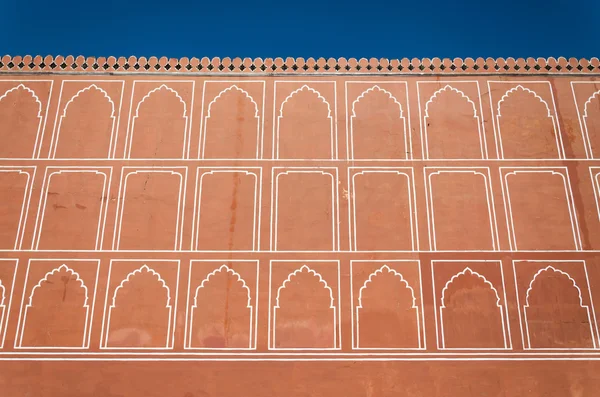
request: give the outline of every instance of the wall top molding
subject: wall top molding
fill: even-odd
[[[450,75],[465,74],[521,74],[525,75],[546,74],[589,74],[600,73],[600,60],[595,57],[590,59],[564,58],[482,58],[453,58],[393,59],[317,58],[242,58],[194,58],[120,57],[49,56],[15,56],[5,55],[0,60],[0,72],[46,72],[57,73],[64,72],[107,73],[171,73],[175,74],[204,73],[217,75],[238,74],[288,74],[292,75],[315,74],[374,74],[413,74],[417,75],[438,74]]]

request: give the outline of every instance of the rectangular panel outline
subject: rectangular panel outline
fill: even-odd
[[[392,80],[386,81],[354,80],[350,81],[346,80],[344,89],[346,116],[346,159],[353,161],[410,161],[414,159],[413,150],[409,95],[408,85],[407,81],[396,81]],[[353,125],[351,119],[353,112],[354,104],[358,99],[362,95],[367,91],[378,85],[379,84],[384,84],[388,85],[392,84],[405,85],[406,101],[406,109],[402,112],[407,114],[404,116],[405,134],[405,145],[409,152],[409,156],[405,159],[354,159]],[[351,106],[352,112],[349,112],[348,87],[353,84],[357,85],[359,84],[372,85],[371,87],[364,91],[353,101]],[[380,87],[382,90],[387,92],[388,91]],[[392,95],[394,99],[398,98]]]
[[[339,215],[339,184],[338,171],[337,167],[272,167],[271,194],[271,198],[270,241],[270,250],[276,252],[337,252],[340,248]],[[305,251],[279,250],[276,249],[277,234],[278,200],[278,176],[287,172],[280,171],[290,171],[298,173],[312,173],[327,174],[332,177],[334,186],[332,186],[332,216],[333,248],[331,251],[320,250],[322,251],[309,250]]]
[[[4,311],[3,315],[1,319],[2,321],[0,329],[2,332],[0,336],[0,349],[4,348],[4,345],[8,329],[8,326],[12,309],[14,289],[16,281],[19,262],[19,258],[1,258],[0,262],[14,262],[14,268],[13,279],[11,285],[11,291],[8,297],[8,303],[4,304]],[[7,297],[4,297],[5,302]]]
[[[207,351],[254,351],[257,349],[258,341],[258,319],[259,301],[258,297],[259,293],[259,282],[260,264],[258,259],[247,260],[239,259],[214,259],[192,259],[190,262],[187,287],[186,314],[184,336],[184,350],[196,351],[200,352]],[[228,263],[235,262],[248,263],[253,262],[256,267],[256,280],[254,306],[252,319],[253,323],[253,334],[250,339],[251,345],[254,347],[244,348],[195,348],[190,346],[190,341],[191,337],[190,333],[191,319],[191,313],[190,306],[192,298],[191,293],[191,276],[193,266],[195,262],[218,263]],[[212,273],[213,273],[219,269],[217,267]]]
[[[273,87],[273,125],[272,160],[299,161],[316,161],[339,160],[339,148],[337,110],[337,82],[333,80],[275,80]],[[316,159],[288,159],[279,157],[279,118],[278,113],[281,114],[283,105],[295,91],[299,91],[302,87],[292,91],[281,104],[279,110],[277,110],[277,83],[294,84],[294,83],[303,84],[312,84],[316,83],[323,84],[333,84],[334,95],[333,114],[331,122],[332,146],[332,158]],[[329,107],[331,112],[332,105],[323,97],[321,93],[313,88],[309,87],[309,89],[316,91],[319,95],[324,98]]]
[[[592,181],[592,185],[594,192],[594,196],[596,204],[598,219],[600,220],[600,180],[599,175],[600,177],[600,167],[592,166],[593,167],[589,167],[590,176]]]
[[[201,252],[223,252],[227,250],[198,250],[199,217],[200,215],[200,200],[198,200],[201,190],[202,178],[207,174],[213,174],[217,172],[223,173],[228,172],[246,172],[247,175],[251,174],[255,176],[254,207],[253,248],[250,252],[260,251],[260,234],[262,205],[262,167],[239,167],[235,166],[231,167],[221,166],[210,167],[202,166],[196,168],[196,182],[194,196],[194,203],[191,248],[192,251]],[[244,252],[249,250],[233,250],[236,252]]]
[[[508,184],[505,178],[510,174],[521,172],[521,173],[550,172],[560,174],[563,178],[564,184],[569,210],[574,240],[576,249],[574,250],[533,250],[536,252],[558,252],[562,251],[569,252],[582,251],[582,245],[579,224],[568,171],[568,167],[558,166],[553,166],[545,167],[499,167],[506,221],[509,238],[509,251],[519,251],[516,242],[516,237],[514,233],[514,222],[512,216],[512,211],[510,203],[510,196],[508,188]]]
[[[575,90],[575,85],[593,84],[595,85],[600,84],[600,81],[571,81],[570,84],[577,113],[579,122],[581,135],[587,159],[594,159],[591,142],[589,136],[587,125],[584,122],[582,114],[579,108],[577,97]],[[595,94],[592,94],[585,103],[587,104]],[[585,114],[586,110],[584,106],[583,113]],[[600,91],[599,89],[596,93]]]
[[[515,291],[517,300],[519,320],[523,350],[528,351],[535,351],[539,350],[544,351],[597,351],[600,347],[600,337],[593,300],[592,292],[590,287],[589,278],[587,270],[587,265],[585,260],[512,260],[512,264],[515,286]],[[516,264],[522,262],[530,262],[547,264],[551,267],[553,263],[581,263],[583,266],[591,307],[588,308],[588,317],[593,324],[590,323],[590,329],[592,336],[592,340],[595,347],[593,348],[532,348],[529,343],[526,346],[525,339],[525,332],[524,328],[527,329],[528,340],[529,338],[528,326],[524,320],[525,315],[522,313],[522,306],[520,300],[517,279]],[[577,287],[581,295],[581,291],[578,286],[574,283]],[[572,278],[569,274],[568,278]],[[532,281],[531,279],[530,286]]]
[[[96,239],[95,250],[55,249],[46,249],[42,251],[76,252],[81,251],[101,251],[104,239],[105,227],[109,202],[108,197],[112,179],[112,166],[91,167],[79,166],[46,166],[44,177],[35,224],[32,245],[32,250],[38,250],[43,224],[43,220],[46,207],[50,179],[53,175],[65,172],[73,173],[82,172],[93,172],[104,175],[104,184],[102,197],[106,199],[101,200],[101,204]],[[50,170],[57,170],[53,172],[49,173]]]
[[[550,160],[554,161],[566,159],[564,146],[561,129],[556,106],[556,102],[552,85],[549,81],[542,80],[536,81],[527,81],[509,80],[505,81],[491,80],[487,81],[492,118],[497,158],[499,160],[516,161],[514,160],[537,161]],[[544,99],[540,98],[552,114],[551,115],[554,125],[558,155],[558,158],[548,159],[505,159],[504,157],[500,131],[497,120],[497,106],[500,101],[493,103],[491,83],[496,84],[511,84],[517,86],[524,84],[547,84],[552,100],[552,110]],[[532,91],[536,96],[540,96],[534,91]],[[522,86],[524,89],[529,90],[528,88]],[[509,92],[510,89],[504,92]]]
[[[125,84],[125,80],[67,80],[61,81],[61,84],[55,118],[52,133],[50,147],[48,155],[48,159],[55,160],[90,160],[86,158],[56,158],[56,152],[58,147],[59,129],[64,116],[60,116],[61,110],[64,115],[69,103],[81,93],[96,83],[121,83],[121,93],[118,108],[113,102],[111,97],[100,87],[97,87],[108,96],[109,100],[113,106],[116,120],[113,120],[113,125],[109,147],[109,155],[105,158],[93,158],[100,161],[115,158],[118,135],[121,115],[121,109],[123,102],[123,97]],[[65,83],[92,83],[80,90],[65,104],[64,108],[61,108],[62,95]]]
[[[270,259],[269,262],[269,309],[268,318],[269,322],[268,327],[268,351],[274,351],[287,352],[298,351],[329,352],[342,350],[342,318],[341,314],[342,310],[341,291],[340,260],[320,260],[316,259],[304,260],[299,259],[289,260]],[[340,337],[334,338],[334,343],[338,346],[334,348],[276,348],[272,346],[272,342],[274,335],[273,323],[274,317],[274,307],[272,297],[272,272],[273,262],[286,263],[296,263],[300,265],[302,263],[311,263],[316,262],[318,263],[337,264],[337,314],[335,317],[337,324],[334,325],[336,333],[334,333]]]
[[[179,284],[181,268],[181,259],[110,259],[109,270],[106,283],[106,293],[105,302],[103,310],[101,336],[99,346],[100,350],[119,351],[127,350],[132,351],[142,351],[146,352],[166,350],[173,350],[175,346],[175,330],[177,326],[178,297],[179,293]],[[170,346],[158,348],[154,347],[106,347],[109,331],[108,317],[109,309],[109,298],[110,292],[114,294],[118,286],[111,291],[110,287],[112,270],[114,262],[136,262],[141,265],[127,274],[125,279],[121,281],[120,286],[126,280],[128,276],[148,263],[156,262],[163,263],[169,262],[176,263],[177,271],[174,301],[171,312],[170,319],[170,332],[167,333],[167,345],[170,340]],[[171,290],[167,284],[170,294],[169,298],[173,299]],[[160,281],[162,278],[159,273]]]
[[[21,213],[13,250],[5,249],[0,250],[0,252],[7,251],[21,250],[23,244],[25,228],[28,217],[29,210],[35,177],[37,170],[37,166],[0,166],[0,173],[8,173],[15,172],[20,174],[25,173],[28,177],[27,186],[25,187],[25,191],[21,208]],[[26,172],[27,169],[31,172]]]
[[[190,151],[192,131],[192,119],[194,107],[195,89],[195,80],[135,80],[134,79],[130,96],[130,105],[127,129],[123,159],[128,160],[145,160],[149,161],[164,160],[183,160],[190,159]],[[158,89],[163,85],[170,83],[191,83],[192,88],[189,109],[187,107],[187,102],[182,100],[186,106],[184,110],[187,118],[185,133],[183,153],[181,158],[131,158],[131,153],[133,134],[132,127],[133,117],[133,101],[135,94],[135,87],[136,83],[154,83],[158,85],[155,89],[150,90],[146,96],[151,92]],[[179,92],[166,85],[168,89],[175,91],[178,97],[180,97]],[[135,105],[138,106],[143,99]]]
[[[477,114],[480,143],[482,155],[481,159],[450,159],[454,161],[466,160],[464,161],[481,160],[487,160],[489,157],[487,146],[487,141],[485,133],[485,121],[483,111],[479,81],[475,80],[419,80],[417,83],[417,95],[419,107],[420,134],[422,154],[422,159],[427,160],[449,160],[447,159],[430,159],[428,154],[427,127],[425,122],[426,112],[422,109],[420,84],[426,85],[443,84],[458,92],[468,99],[473,105]],[[471,84],[476,84],[478,94],[479,110],[472,99],[462,91],[451,85],[456,83]],[[433,94],[425,104],[425,108],[436,93],[445,89],[445,86]]]
[[[500,244],[495,207],[494,197],[491,179],[490,167],[450,166],[430,167],[426,166],[424,169],[424,178],[425,194],[427,210],[427,220],[430,251],[441,252],[436,249],[435,228],[433,220],[433,214],[432,185],[430,182],[431,175],[443,173],[469,173],[480,174],[484,177],[486,185],[486,192],[491,233],[493,245],[492,251],[500,251]],[[459,250],[451,252],[475,252],[480,251],[485,252],[489,252],[489,250]]]
[[[43,109],[41,102],[35,91],[26,86],[25,83],[37,83],[39,82],[50,83],[50,87],[48,95],[48,101],[46,105],[46,108],[43,114],[43,120],[40,120],[36,137],[36,141],[34,147],[32,155],[30,158],[0,158],[0,160],[6,160],[10,161],[17,160],[26,160],[37,159],[41,157],[41,150],[47,122],[49,108],[54,93],[53,89],[54,85],[54,80],[40,80],[0,79],[0,82],[11,82],[23,84],[25,88],[33,92],[33,94],[37,101],[40,102],[40,114]],[[18,85],[6,91],[0,95],[0,98],[4,97],[8,92],[18,87]],[[41,115],[37,117],[42,117]]]
[[[266,80],[204,80],[203,84],[202,97],[201,120],[199,150],[199,159],[205,159],[204,155],[206,134],[206,122],[204,114],[205,94],[207,84],[218,84],[222,83],[231,84],[229,87],[223,90],[211,101],[207,107],[207,113],[210,106],[220,95],[238,84],[244,84],[248,83],[257,84],[262,84],[262,109],[260,117],[260,133],[258,134],[257,151],[257,157],[253,159],[234,158],[236,159],[207,159],[210,160],[224,160],[228,161],[251,160],[259,160],[263,159],[264,151],[264,117],[266,90]],[[254,98],[247,93],[243,88],[237,87],[247,94],[256,105]],[[210,116],[206,116],[207,119]]]
[[[423,298],[421,266],[421,261],[418,259],[395,259],[393,260],[350,260],[350,303],[352,308],[351,312],[352,330],[352,351],[384,351],[388,352],[392,351],[396,352],[403,351],[427,351],[427,343],[425,317]],[[355,263],[379,263],[383,264],[394,263],[413,263],[418,267],[419,287],[420,310],[419,323],[419,344],[423,346],[418,348],[362,348],[358,347],[358,319],[355,311],[358,306],[355,306],[354,295],[354,288],[353,271]],[[398,355],[402,355],[400,352]]]
[[[119,249],[122,220],[124,209],[127,177],[132,174],[135,174],[141,171],[149,173],[154,172],[163,173],[168,172],[172,174],[178,174],[182,180],[179,187],[178,214],[177,218],[178,224],[175,239],[175,247],[172,251],[181,251],[182,249],[184,220],[185,212],[184,208],[185,202],[187,183],[187,166],[160,167],[146,166],[123,166],[121,172],[121,177],[119,187],[119,194],[118,198],[120,201],[117,205],[115,225],[112,248],[113,251],[142,252],[151,252],[155,250],[124,250]],[[170,251],[172,250],[156,250],[157,251]]]
[[[513,349],[510,325],[509,307],[506,292],[506,284],[501,259],[491,260],[481,259],[483,260],[431,260],[433,303],[436,331],[436,345],[438,350],[447,351],[512,351]],[[466,268],[469,268],[468,263],[496,263],[500,271],[503,292],[502,317],[503,332],[505,348],[449,348],[440,346],[440,339],[445,346],[444,337],[442,331],[443,324],[441,324],[438,313],[438,308],[442,308],[438,304],[435,281],[435,263],[443,263],[446,262],[454,262],[467,264]],[[492,283],[492,287],[499,296],[495,288]],[[459,272],[452,277],[454,277],[462,272]],[[451,278],[446,284],[450,283]],[[477,354],[486,354],[484,353],[474,353]],[[440,295],[440,302],[442,297]]]
[[[410,167],[372,167],[348,166],[348,193],[351,197],[348,204],[349,234],[349,243],[350,251],[359,252],[419,252],[418,220],[416,190],[415,187],[414,168]],[[411,225],[412,251],[383,250],[367,251],[362,251],[357,249],[356,227],[356,212],[354,176],[366,173],[394,173],[398,175],[406,175],[409,180],[409,188],[412,189],[408,196],[411,213]]]
[[[91,338],[94,321],[94,312],[95,307],[101,261],[100,259],[83,259],[71,258],[67,259],[61,258],[30,258],[28,261],[22,296],[21,304],[19,312],[19,316],[15,338],[14,349],[41,350],[80,350],[89,349],[91,345]],[[29,273],[32,261],[37,262],[67,262],[64,264],[71,262],[90,262],[96,264],[96,273],[94,289],[94,293],[92,297],[92,303],[87,314],[86,327],[84,334],[84,346],[80,347],[40,347],[22,346],[22,339],[24,334],[25,320],[25,304],[27,288],[26,288],[29,281]],[[55,270],[59,269],[60,265],[46,273],[46,277]],[[70,354],[57,352],[56,355]],[[31,288],[31,298],[35,286]]]

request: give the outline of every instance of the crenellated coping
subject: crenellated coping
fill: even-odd
[[[489,74],[579,74],[600,73],[600,60],[595,57],[590,59],[564,58],[486,58],[423,59],[349,58],[317,58],[254,58],[200,58],[134,57],[119,57],[49,56],[16,56],[4,55],[0,61],[0,72],[66,72],[107,73],[116,72],[173,73],[250,74],[254,73],[267,74],[437,74],[463,74],[468,73]]]

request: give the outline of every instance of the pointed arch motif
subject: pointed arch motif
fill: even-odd
[[[505,92],[497,104],[496,111],[497,144],[499,153],[501,159],[526,158],[535,158],[546,159],[565,158],[562,146],[562,139],[554,116],[547,102],[534,91],[519,84]],[[537,116],[529,111],[524,115],[502,114],[502,105],[515,94],[521,94],[526,95],[533,100],[532,104],[543,104],[544,114],[535,118],[535,126],[527,121]],[[546,142],[543,134],[548,129],[552,129],[553,139]],[[521,106],[517,108],[519,112],[523,112],[527,107]],[[509,124],[502,128],[503,122],[507,117]],[[544,119],[549,119],[545,125],[539,125]],[[547,147],[553,146],[554,150]],[[527,141],[527,146],[523,144]]]
[[[128,149],[126,153],[126,158],[187,158],[186,153],[188,141],[188,127],[189,117],[187,113],[187,104],[178,92],[162,83],[160,86],[149,91],[136,106],[135,114],[132,118]],[[136,140],[136,126],[139,126],[141,117],[140,112],[141,106],[150,99],[155,97],[159,93],[165,93],[178,99],[176,103],[182,107],[182,115],[170,117],[169,119],[162,120],[157,124],[153,122],[146,126],[145,136],[151,136],[153,141],[151,144],[145,143],[141,149],[134,149]],[[182,129],[179,133],[175,134],[173,130],[174,125]],[[172,139],[169,143],[162,140],[165,135]],[[162,106],[159,112],[151,116],[155,117],[165,110]],[[163,136],[163,131],[162,127],[166,128],[170,132]],[[177,139],[181,138],[181,143],[174,140],[173,137]],[[140,152],[139,154],[131,153],[133,152]],[[143,151],[144,148],[150,151]]]
[[[487,159],[486,143],[476,105],[463,91],[448,84],[434,92],[425,105],[425,115],[423,119],[424,141],[424,153],[427,159],[434,158],[442,158],[463,159],[467,158],[480,159]],[[461,101],[466,103],[472,113],[472,117],[466,125],[461,113],[457,115],[453,110],[450,114],[441,114],[447,118],[432,124],[431,120],[437,115],[431,111],[431,106],[435,105],[435,101],[448,95],[454,95]],[[448,124],[455,128],[458,123],[458,130],[448,132]],[[452,148],[458,148],[455,153],[449,152]],[[443,130],[436,131],[438,127]]]
[[[486,277],[467,266],[464,270],[451,277],[446,283],[442,290],[439,309],[442,349],[508,349],[508,344],[502,300],[496,288]],[[473,307],[462,307],[448,304],[446,295],[451,286],[458,280],[464,277],[470,277],[475,280],[493,293],[493,300],[488,302],[475,296],[463,299],[474,303]],[[493,304],[494,308],[476,305]],[[455,336],[461,336],[458,341],[452,340]],[[466,292],[472,294],[475,289],[471,289]],[[477,317],[481,321],[470,321],[476,319]]]
[[[294,350],[299,349],[304,350],[319,349],[334,349],[337,345],[337,334],[336,330],[337,324],[336,311],[336,307],[334,303],[333,291],[319,273],[304,264],[289,275],[277,290],[275,305],[273,309],[273,347],[276,349],[290,349]],[[283,324],[287,321],[281,321],[281,317],[285,317],[281,312],[281,294],[295,278],[301,275],[308,275],[327,292],[328,301],[325,305],[331,317],[324,320],[328,323],[320,323],[315,319],[320,313],[300,313],[299,317],[297,312],[292,320],[288,320],[291,324],[288,330],[291,335],[290,345],[279,347],[277,334],[282,322]],[[320,336],[312,334],[308,337],[313,340],[303,342],[312,342],[310,346],[303,346],[294,342],[294,336],[307,336],[301,334],[313,331],[311,328],[316,328],[318,333],[323,329],[332,333],[332,338],[327,337],[322,340],[314,340]],[[307,329],[299,329],[303,327]]]
[[[125,348],[136,349],[153,348],[166,349],[171,347],[172,313],[173,308],[171,304],[171,292],[169,287],[159,273],[152,269],[146,263],[127,275],[114,290],[108,310],[108,317],[106,325],[106,334],[104,342],[104,346],[110,348]],[[117,298],[127,285],[136,280],[140,275],[147,275],[151,277],[159,288],[163,290],[166,296],[166,301],[164,305],[165,313],[144,313],[144,310],[138,310],[134,307],[129,312],[125,312],[119,321],[124,323],[120,324],[127,333],[132,330],[136,333],[145,331],[131,325],[132,318],[125,318],[125,316],[134,315],[138,315],[135,321],[155,323],[150,325],[166,325],[166,329],[164,333],[164,342],[151,345],[139,346],[125,346],[117,341],[111,341],[111,331],[114,333],[120,330],[113,330],[114,322],[114,311],[122,306],[117,306]],[[165,324],[158,324],[152,316],[158,314],[161,320],[167,320]],[[164,309],[159,304],[152,310]],[[126,339],[123,343],[128,343]],[[149,344],[154,341],[149,340]]]
[[[571,275],[551,265],[549,265],[537,271],[529,283],[523,308],[526,332],[526,349],[544,348],[548,349],[591,348],[597,348],[597,343],[593,329],[593,322],[589,306],[584,303],[581,289]],[[530,302],[531,294],[534,288],[534,284],[540,276],[551,274],[552,273],[568,281],[569,286],[577,291],[577,308],[566,302],[561,302],[559,298],[554,303],[534,304]],[[582,322],[587,319],[588,327]]]
[[[407,123],[402,105],[392,93],[378,85],[374,85],[363,91],[353,102],[351,107],[350,128],[351,152],[351,159],[407,159],[412,158],[410,137],[407,131]],[[356,109],[358,105],[377,94],[386,99],[387,108],[377,107],[377,112],[366,116],[364,120],[360,118]]]
[[[91,126],[81,127],[78,123],[76,130],[71,132],[67,136],[67,146],[73,147],[72,151],[67,150],[65,154],[58,153],[58,158],[67,158],[71,157],[88,158],[92,157],[105,158],[111,158],[112,148],[115,143],[115,125],[116,121],[115,108],[115,103],[106,91],[102,88],[95,84],[92,84],[79,90],[75,95],[71,97],[64,107],[60,118],[55,136],[51,145],[52,149],[52,157],[56,159],[62,132],[64,142],[64,128],[67,117],[68,111],[73,104],[84,95],[91,95],[98,94],[110,104],[110,113],[108,116],[108,123],[104,127],[108,127],[108,139],[104,138],[103,144],[101,135],[106,132],[103,128],[102,122],[99,118],[101,115],[96,112],[92,112],[95,117]],[[92,134],[91,142],[88,142],[90,127],[100,128],[97,134]],[[77,144],[77,135],[80,135],[83,141],[83,145]],[[79,121],[83,120],[86,121],[87,117],[75,117]],[[97,149],[103,149],[105,153],[100,153]],[[97,105],[93,109],[95,110],[99,109]]]
[[[39,143],[43,120],[42,111],[42,102],[33,90],[21,83],[16,86],[4,92],[0,97],[0,118],[2,121],[0,124],[0,132],[3,142],[0,142],[0,158],[35,158],[38,156],[40,141]],[[9,113],[5,116],[3,111],[3,105],[14,95],[19,95],[19,93],[23,93],[33,100],[36,106],[35,114],[31,115],[34,119],[29,121],[30,125],[28,124],[28,120],[21,121],[11,104],[7,104],[6,112]]]
[[[299,88],[290,93],[280,105],[279,114],[277,118],[277,126],[276,143],[274,146],[274,159],[334,159],[337,157],[336,148],[337,143],[334,131],[332,112],[330,104],[321,93],[305,84]],[[308,94],[313,96],[313,101],[326,106],[327,110],[326,121],[320,120],[310,120],[310,117],[314,115],[315,111],[294,115],[294,119],[287,121],[291,116],[285,117],[284,110],[290,106],[290,101],[301,94]],[[288,135],[293,138],[282,139],[282,130],[284,137]],[[309,140],[303,137],[310,133]],[[321,148],[326,148],[328,150],[314,151]],[[286,130],[291,127],[291,131]],[[306,147],[309,149],[301,150]]]
[[[422,346],[419,310],[415,293],[413,289],[403,275],[385,264],[370,274],[359,291],[356,313],[357,348],[421,348]],[[373,281],[386,275],[390,276],[410,292],[411,299],[408,303],[409,309],[400,307],[400,301],[392,301],[389,309],[382,313],[368,313],[368,307],[363,307],[363,294]],[[363,314],[363,321],[368,326],[367,330],[371,329],[375,330],[365,336],[364,330],[362,337],[360,323],[362,310]],[[409,320],[414,321],[414,329],[410,329],[412,325]],[[380,321],[369,321],[369,318]],[[376,314],[370,317],[369,314]]]
[[[584,104],[583,123],[585,131],[586,144],[589,149],[590,157],[593,158],[598,158],[600,155],[600,89],[591,95]],[[589,110],[590,105],[595,102],[597,106],[595,117],[591,117]]]
[[[221,348],[234,348],[251,349],[253,338],[253,324],[255,315],[255,311],[251,301],[251,292],[245,281],[240,274],[228,267],[225,263],[218,268],[214,270],[205,277],[195,291],[191,317],[189,341],[188,342],[190,347],[198,347],[194,346],[194,324],[199,325],[201,318],[196,319],[196,311],[200,306],[198,300],[201,290],[203,290],[219,275],[223,274],[234,278],[234,283],[247,293],[247,299],[245,303],[245,308],[248,312],[248,324],[234,324],[236,319],[240,317],[235,311],[237,308],[230,309],[231,302],[229,299],[231,294],[228,283],[227,289],[226,308],[233,311],[236,318],[231,318],[229,311],[221,313],[224,317],[228,318],[227,325],[223,325],[223,338],[227,341],[231,341],[231,338],[240,337],[246,341],[245,346],[232,341]],[[247,335],[237,335],[235,334],[246,326]],[[210,302],[212,308],[216,304],[224,302]],[[211,348],[204,345],[199,347]]]
[[[223,90],[209,103],[207,113],[204,119],[202,139],[202,158],[226,158],[230,159],[237,158],[259,158],[260,148],[260,118],[258,105],[250,94],[245,90],[234,84]],[[245,101],[249,100],[253,107],[254,113],[251,117],[253,118],[256,125],[244,128],[245,114],[239,115],[241,106],[235,107],[231,106],[226,110],[231,111],[237,110],[236,117],[227,117],[221,121],[218,117],[213,123],[212,109],[213,111],[213,105],[223,101],[224,95],[235,95],[236,93],[242,97]],[[217,128],[214,141],[220,141],[217,143],[207,144],[207,136],[209,136],[210,130],[209,125]],[[256,134],[255,139],[248,141],[247,145],[244,145],[246,137],[251,132]],[[236,118],[235,128],[226,125],[230,118]],[[215,149],[216,153],[212,154],[212,150],[206,150],[207,146],[214,146],[217,145]],[[239,132],[238,134],[232,136],[230,131]],[[228,150],[224,147],[233,147],[234,151]],[[222,137],[228,132],[230,136]],[[254,150],[251,146],[255,144]]]
[[[64,348],[85,348],[89,343],[87,339],[90,312],[88,288],[78,273],[63,263],[58,267],[46,273],[31,290],[24,310],[22,327],[17,347]],[[62,273],[69,275],[67,281],[61,279],[65,289],[60,306],[52,302],[42,301],[51,304],[48,306],[35,305],[34,299],[37,292],[56,284],[49,281],[56,277]],[[84,300],[81,307],[83,315],[80,319],[81,313],[66,313],[64,304],[69,304],[70,300],[65,300],[66,295],[66,284],[74,277],[75,282],[79,284],[79,289],[83,291]],[[75,332],[80,342],[72,341],[67,332]],[[61,324],[66,315],[67,320],[66,324]],[[42,339],[40,336],[40,328],[44,331]],[[75,318],[68,318],[69,314]]]

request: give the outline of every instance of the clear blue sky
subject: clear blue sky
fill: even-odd
[[[385,57],[389,58],[416,57],[559,57],[600,57],[600,0],[457,0],[428,0],[396,1],[384,0],[312,1],[308,0],[262,1],[218,0],[206,1],[164,0],[111,0],[79,1],[0,0],[0,54],[21,55],[151,56],[186,57],[216,56],[223,57]]]

